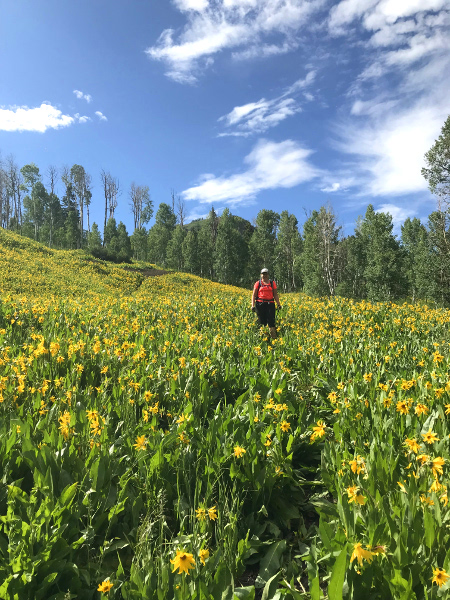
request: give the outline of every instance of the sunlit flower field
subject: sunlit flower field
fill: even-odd
[[[343,298],[315,299],[300,295],[282,295],[278,339],[272,340],[256,326],[250,307],[251,291],[224,286],[181,273],[146,279],[138,269],[144,265],[114,266],[76,252],[54,251],[0,230],[0,455],[2,479],[0,487],[0,599],[64,599],[68,598],[191,599],[417,599],[447,597],[450,571],[450,509],[448,501],[450,390],[449,355],[449,311],[417,305],[355,303]]]

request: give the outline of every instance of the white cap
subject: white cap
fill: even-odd
[[[261,271],[261,273],[267,273],[269,272],[267,268],[262,268]]]

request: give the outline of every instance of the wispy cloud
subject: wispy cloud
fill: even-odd
[[[268,129],[277,125],[286,118],[295,114],[302,110],[293,98],[280,98],[273,100],[267,100],[263,98],[257,102],[234,108],[229,114],[222,117],[218,120],[224,122],[228,126],[236,126],[238,131],[221,133],[218,136],[237,135],[241,135],[246,136],[257,133],[263,133]]]
[[[282,121],[291,116],[302,111],[300,103],[297,97],[292,97],[305,89],[312,84],[316,76],[316,72],[312,70],[302,79],[300,79],[290,86],[280,95],[273,99],[268,100],[263,98],[256,102],[252,102],[241,106],[237,106],[229,113],[219,118],[218,121],[224,123],[228,130],[219,134],[219,137],[226,136],[248,136],[254,134],[260,134],[277,125]]]
[[[163,61],[167,67],[167,76],[180,83],[192,83],[196,81],[199,70],[212,64],[214,56],[226,50],[234,50],[234,59],[246,59],[288,52],[299,46],[295,35],[308,20],[311,14],[323,5],[323,0],[174,0],[175,6],[187,15],[187,23],[179,35],[172,29],[164,30],[155,45],[145,50],[151,59]]]
[[[108,120],[106,116],[100,111],[95,111],[95,115],[99,118],[100,121],[106,121]]]
[[[91,119],[91,118],[87,116],[83,116],[78,113],[77,112],[74,116],[75,119],[80,123],[85,123],[92,120]]]
[[[313,151],[300,146],[297,142],[290,140],[277,143],[262,139],[254,147],[244,160],[247,168],[242,172],[227,176],[219,176],[209,175],[203,176],[200,183],[184,191],[181,195],[187,200],[194,200],[208,204],[222,202],[232,205],[243,204],[252,202],[258,193],[266,189],[291,188],[303,182],[312,180],[320,175],[320,171],[310,163],[309,158]]]
[[[87,103],[90,103],[92,100],[92,96],[89,94],[84,94],[82,91],[78,90],[73,90],[73,92],[78,99],[83,99],[87,101]]]
[[[322,188],[321,189],[322,192],[331,193],[337,192],[337,191],[341,190],[341,185],[339,182],[335,182],[330,185]]]
[[[50,104],[42,103],[40,107],[30,108],[26,106],[14,106],[7,108],[0,108],[0,130],[7,131],[33,131],[42,133],[49,129],[57,129],[69,126],[75,122],[75,118],[71,116],[63,114],[60,110]]]
[[[421,174],[421,169],[424,163],[424,154],[431,146],[438,135],[446,114],[440,107],[427,105],[421,102],[409,108],[397,108],[385,114],[366,119],[362,122],[355,120],[347,120],[340,128],[340,140],[337,145],[339,150],[354,155],[355,160],[353,169],[359,192],[364,195],[381,196],[392,196],[424,191],[428,188]]]
[[[348,116],[342,120],[337,129],[338,136],[337,149],[353,156],[352,168],[358,194],[382,197],[395,196],[425,191],[427,186],[420,173],[424,155],[436,138],[449,111],[450,80],[442,74],[450,72],[450,12],[442,9],[448,6],[448,0],[410,0],[406,3],[392,0],[343,0],[330,11],[328,29],[333,36],[345,36],[359,45],[360,53],[366,53],[365,68],[353,82],[349,90],[350,105]],[[361,34],[366,37],[364,43]]]

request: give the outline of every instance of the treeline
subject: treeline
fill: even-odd
[[[399,238],[394,234],[391,214],[375,211],[371,204],[358,220],[353,235],[344,236],[331,207],[324,206],[310,214],[300,232],[297,218],[287,211],[260,210],[253,225],[225,209],[219,218],[213,207],[207,218],[187,224],[184,202],[172,192],[171,203],[160,203],[152,228],[145,228],[154,215],[148,186],[132,183],[128,192],[128,202],[133,215],[134,231],[130,236],[123,222],[116,224],[115,213],[122,190],[118,179],[102,169],[99,176],[104,204],[103,236],[97,223],[90,224],[90,208],[92,200],[92,178],[81,165],[59,169],[48,167],[45,186],[39,169],[34,163],[19,168],[12,156],[0,163],[0,225],[52,247],[63,249],[85,248],[97,257],[117,261],[144,260],[165,267],[188,272],[223,283],[249,287],[258,277],[261,267],[266,266],[282,291],[303,291],[314,296],[343,296],[356,299],[435,302],[446,307],[450,304],[450,115],[442,129],[441,135],[425,156],[426,167],[422,171],[431,192],[438,197],[438,210],[431,213],[424,224],[417,218],[405,220]],[[61,198],[55,193],[59,178],[65,190]]]

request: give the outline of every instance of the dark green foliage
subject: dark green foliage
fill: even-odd
[[[392,217],[389,213],[375,212],[373,206],[369,204],[364,219],[361,224],[360,233],[365,266],[363,276],[368,299],[375,301],[381,301],[392,300],[401,296],[405,288],[400,248],[399,242],[392,233],[393,228]]]
[[[165,203],[161,203],[156,214],[155,223],[148,233],[148,259],[152,262],[162,266],[166,266],[168,246],[176,225],[176,216],[170,206]]]
[[[91,252],[102,248],[102,241],[100,233],[98,227],[98,225],[94,222],[92,226],[91,232],[89,232],[88,237],[88,250]]]
[[[450,114],[444,124],[441,130],[441,134],[432,147],[425,155],[426,167],[421,170],[423,176],[428,182],[430,191],[434,194],[448,207],[450,200]]]

